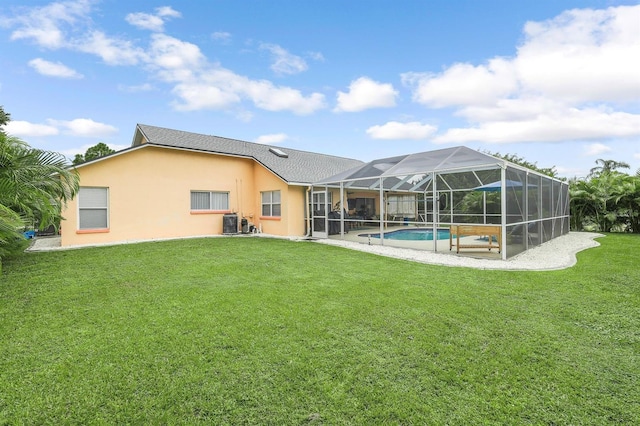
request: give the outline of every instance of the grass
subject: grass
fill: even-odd
[[[602,246],[579,253],[577,266],[562,271],[540,272],[489,271],[422,265],[313,243],[253,238],[228,238],[173,241],[24,255],[6,260],[0,286],[0,424],[208,423],[231,424],[639,424],[640,420],[640,271],[638,267],[639,236],[613,234],[599,240]]]

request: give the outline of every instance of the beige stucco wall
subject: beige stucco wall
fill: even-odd
[[[289,192],[289,185],[269,171],[256,163],[255,172],[255,181],[256,183],[254,195],[254,203],[256,206],[256,215],[259,223],[262,227],[262,231],[266,234],[279,235],[289,235],[289,231],[287,222],[291,219],[287,207],[290,201]],[[262,217],[262,191],[280,191],[281,215],[279,218]],[[304,216],[296,219],[302,221],[304,220]]]
[[[239,224],[243,216],[267,233],[277,235],[304,235],[304,187],[292,187],[259,164],[249,159],[145,146],[140,148],[93,163],[78,168],[82,186],[109,187],[109,232],[94,232],[78,231],[78,213],[77,198],[71,201],[62,215],[67,219],[62,222],[62,245],[64,246],[217,234],[222,234],[223,213],[193,214],[190,209],[190,190],[229,191],[230,210],[238,213]],[[260,191],[280,190],[282,195],[282,217],[278,220],[261,217],[261,204]]]
[[[307,187],[295,186],[290,186],[288,190],[287,200],[288,200],[287,204],[285,205],[288,211],[287,213],[288,221],[287,220],[288,228],[287,235],[300,236],[305,235],[306,229],[305,219],[306,217]]]

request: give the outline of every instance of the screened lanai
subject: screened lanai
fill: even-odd
[[[311,189],[309,223],[312,236],[318,238],[340,238],[368,244],[376,244],[435,251],[458,252],[470,255],[505,259],[569,232],[569,207],[568,184],[499,158],[464,147],[455,147],[376,160],[315,183]]]

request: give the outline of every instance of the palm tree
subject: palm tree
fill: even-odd
[[[621,168],[629,169],[630,167],[629,163],[614,161],[616,160],[610,160],[598,159],[594,162],[601,165],[595,167],[590,170],[589,176],[595,176],[616,171]]]
[[[640,233],[640,175],[633,176],[627,175],[622,175],[618,184],[614,187],[612,192],[619,210],[619,221],[625,231],[636,233]]]
[[[4,126],[5,125],[11,120],[10,118],[10,114],[5,112],[3,108],[4,107],[0,105],[0,126]]]
[[[574,180],[570,182],[570,196],[571,218],[571,229],[581,231],[590,226],[598,224],[599,220],[599,213],[601,209],[601,203],[599,194],[597,193],[596,186],[592,184],[591,180],[582,179],[578,180]]]
[[[79,187],[79,179],[75,171],[67,168],[66,158],[62,154],[32,148],[24,141],[0,131],[0,257],[3,249],[21,235],[18,227],[33,224],[42,228],[56,223],[60,218],[61,206],[75,196]]]

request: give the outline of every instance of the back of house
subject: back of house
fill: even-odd
[[[136,128],[131,148],[76,166],[76,170],[80,176],[80,190],[78,196],[68,204],[63,212],[64,221],[61,226],[61,246],[72,246],[198,236],[218,235],[229,231],[228,224],[235,224],[237,230],[258,229],[265,233],[282,236],[303,236],[307,231],[308,189],[311,183],[363,164],[357,160],[242,141],[139,124]]]

